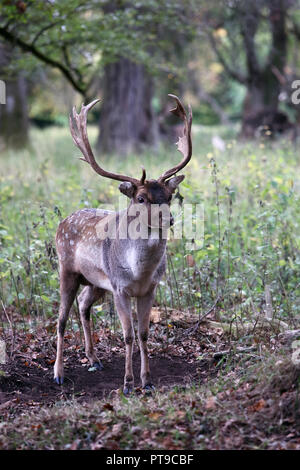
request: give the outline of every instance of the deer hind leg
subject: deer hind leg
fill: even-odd
[[[84,332],[85,342],[85,349],[86,355],[89,360],[91,365],[99,370],[103,370],[103,366],[100,360],[98,359],[94,350],[91,332],[90,321],[90,311],[93,304],[95,302],[99,299],[104,296],[106,290],[93,286],[86,286],[82,291],[78,298],[79,309],[80,313],[81,320]]]
[[[156,389],[153,384],[152,384],[149,365],[148,351],[147,344],[149,332],[150,313],[153,303],[155,291],[154,289],[145,296],[137,298],[137,307],[138,329],[138,337],[140,349],[141,361],[141,379],[144,390],[149,391]]]
[[[125,294],[116,294],[115,292],[114,297],[116,307],[122,326],[125,344],[125,371],[123,392],[126,395],[130,394],[133,390],[134,385],[134,381],[132,363],[132,357],[134,337],[134,331],[132,322],[131,309],[131,301],[130,297]]]
[[[57,329],[57,352],[56,359],[54,367],[54,379],[60,386],[63,382],[64,377],[63,366],[63,339],[66,325],[71,307],[75,298],[75,296],[79,287],[79,282],[78,275],[72,273],[61,271],[60,276],[60,300],[59,315]]]

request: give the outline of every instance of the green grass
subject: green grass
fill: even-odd
[[[299,309],[299,273],[300,267],[299,244],[299,194],[300,190],[299,171],[300,159],[295,147],[289,141],[240,142],[235,139],[235,131],[219,127],[193,127],[193,158],[185,170],[186,178],[179,188],[185,202],[202,204],[204,208],[204,239],[202,249],[187,251],[186,239],[170,241],[168,273],[158,292],[158,302],[173,307],[193,311],[201,315],[219,298],[219,316],[227,320],[248,318],[265,308],[265,288],[270,285],[274,317],[295,323]],[[78,160],[79,152],[73,145],[67,128],[50,128],[44,131],[32,130],[31,149],[20,152],[8,152],[1,155],[0,199],[1,203],[0,224],[0,292],[3,305],[16,307],[24,313],[46,316],[56,315],[58,296],[58,278],[54,245],[55,232],[60,219],[80,208],[116,206],[120,198],[126,205],[126,196],[120,196],[117,182],[98,177],[87,165]],[[103,166],[111,170],[137,176],[141,175],[141,165],[145,165],[148,177],[155,178],[181,158],[175,147],[171,144],[164,148],[125,158],[118,156],[99,156]],[[226,140],[226,150],[222,152],[214,151],[211,142],[212,135],[220,135]],[[97,130],[93,127],[89,130],[91,141],[96,141]],[[186,261],[186,254],[192,255],[195,266],[189,267]]]

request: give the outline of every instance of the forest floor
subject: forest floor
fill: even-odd
[[[138,377],[140,364],[137,344],[134,351],[135,391],[131,397],[124,397],[121,390],[124,370],[124,350],[121,331],[113,332],[104,324],[94,335],[97,351],[104,364],[104,371],[93,371],[86,360],[79,330],[66,333],[65,362],[65,381],[62,387],[53,382],[53,366],[55,355],[55,322],[37,325],[35,335],[17,328],[7,339],[9,350],[14,342],[14,353],[0,369],[0,448],[5,449],[254,449],[300,449],[300,418],[299,397],[300,369],[293,363],[291,343],[275,329],[255,328],[252,335],[235,337],[217,327],[212,327],[203,321],[195,331],[189,324],[178,321],[178,313],[175,320],[151,322],[150,352],[152,373],[157,390],[151,395],[144,395]]]

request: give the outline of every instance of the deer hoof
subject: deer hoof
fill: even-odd
[[[94,362],[92,366],[93,367],[100,371],[103,370],[104,367],[101,361],[96,361],[98,362]]]
[[[58,385],[62,385],[64,380],[65,379],[61,376],[62,377],[58,376],[53,378],[55,379],[54,380]]]
[[[143,387],[143,391],[144,390],[146,394],[151,394],[154,390],[155,392],[155,386],[153,384],[149,383],[147,384]]]
[[[131,385],[126,385],[125,387],[124,385],[123,392],[125,396],[129,396],[133,391],[133,386]]]

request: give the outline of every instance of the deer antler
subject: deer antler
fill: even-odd
[[[169,111],[179,117],[184,121],[184,131],[183,136],[179,137],[177,144],[178,150],[182,153],[184,157],[182,161],[176,166],[166,171],[157,181],[161,182],[172,176],[184,167],[185,167],[190,160],[192,155],[191,127],[192,123],[192,110],[189,105],[189,115],[187,118],[186,112],[181,102],[177,96],[172,94],[167,95],[174,98],[177,104],[175,108]]]
[[[78,114],[73,106],[72,115],[70,113],[69,119],[70,129],[73,141],[80,150],[84,158],[79,158],[86,162],[93,168],[95,172],[102,176],[120,181],[125,181],[130,182],[137,186],[141,185],[141,181],[144,181],[146,176],[143,169],[143,175],[141,180],[139,180],[129,176],[113,173],[107,171],[100,167],[96,161],[88,139],[87,130],[87,116],[88,112],[100,99],[96,99],[86,106],[82,105],[80,113]],[[76,125],[76,129],[75,130],[74,121]]]

